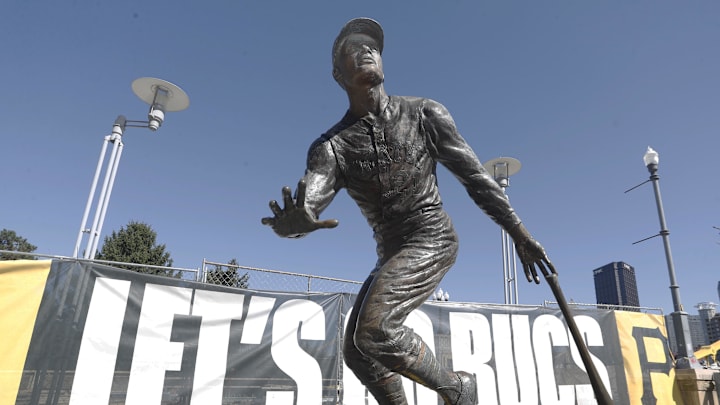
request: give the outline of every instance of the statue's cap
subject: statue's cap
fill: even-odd
[[[382,28],[378,22],[369,18],[362,17],[352,19],[345,24],[336,38],[332,49],[333,65],[335,65],[337,54],[345,38],[351,34],[356,33],[361,33],[367,35],[373,39],[378,47],[378,51],[382,54],[384,41],[384,36]]]

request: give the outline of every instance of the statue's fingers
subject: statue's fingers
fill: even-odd
[[[538,267],[541,271],[544,277],[550,276],[549,275],[549,273],[547,269],[542,260],[540,261],[538,261],[537,264]]]
[[[537,271],[534,264],[532,263],[528,265],[528,267],[530,271],[532,279],[532,280],[529,281],[533,281],[537,284],[541,283],[540,282],[540,280],[537,274]]]
[[[304,180],[300,180],[297,187],[296,192],[296,206],[299,208],[303,208],[305,203],[306,187],[306,183]]]
[[[547,266],[552,274],[557,274],[557,272],[552,263],[549,259],[545,258],[544,260]]]
[[[265,225],[274,226],[275,222],[275,218],[271,217],[265,217],[261,219],[262,224]]]
[[[326,229],[338,227],[339,221],[335,219],[327,219],[329,220],[324,220],[316,222],[318,226],[318,228],[326,228]]]
[[[531,267],[531,266],[528,265],[524,263],[522,263],[523,265],[524,272],[526,276],[528,282],[533,282]]]
[[[272,200],[269,202],[269,206],[271,210],[275,216],[279,216],[282,215],[283,212],[278,203],[276,200]]]
[[[294,207],[294,203],[293,201],[290,187],[286,186],[282,188],[282,193],[284,205],[284,207],[286,210],[291,207]]]

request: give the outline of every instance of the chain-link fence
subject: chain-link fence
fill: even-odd
[[[234,287],[247,288],[258,290],[293,292],[308,292],[357,293],[363,282],[342,279],[259,268],[226,263],[221,263],[204,260],[202,268],[202,282],[225,285]]]
[[[199,269],[194,269],[177,267],[161,266],[124,262],[101,260],[95,260],[78,258],[63,256],[34,253],[28,253],[12,251],[0,250],[0,254],[3,255],[1,260],[17,260],[24,259],[31,260],[48,259],[73,260],[96,263],[143,273],[163,276],[186,280],[199,281],[200,272]]]
[[[5,254],[4,259],[47,259],[76,260],[97,263],[144,273],[233,287],[260,290],[290,292],[318,292],[341,293],[357,293],[363,283],[358,281],[298,273],[252,267],[229,263],[221,263],[204,260],[200,269],[161,266],[133,263],[112,261],[83,259],[63,256],[0,250],[0,254]]]

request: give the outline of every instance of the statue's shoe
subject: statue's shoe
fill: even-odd
[[[475,377],[471,374],[460,370],[457,374],[460,380],[461,384],[461,390],[460,395],[454,405],[474,405],[478,404],[477,389],[477,385]]]

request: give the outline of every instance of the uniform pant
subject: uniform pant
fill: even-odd
[[[430,368],[438,369],[432,372],[439,373],[439,367],[434,357],[420,337],[403,324],[410,312],[421,306],[436,289],[443,277],[455,262],[458,247],[457,238],[450,219],[442,210],[429,217],[416,217],[416,223],[406,224],[407,229],[397,228],[394,233],[399,236],[388,238],[378,238],[378,251],[380,258],[377,265],[362,286],[347,323],[343,351],[347,365],[376,398],[380,404],[405,404],[400,375],[411,378],[433,389],[441,388],[434,377],[427,377]]]

